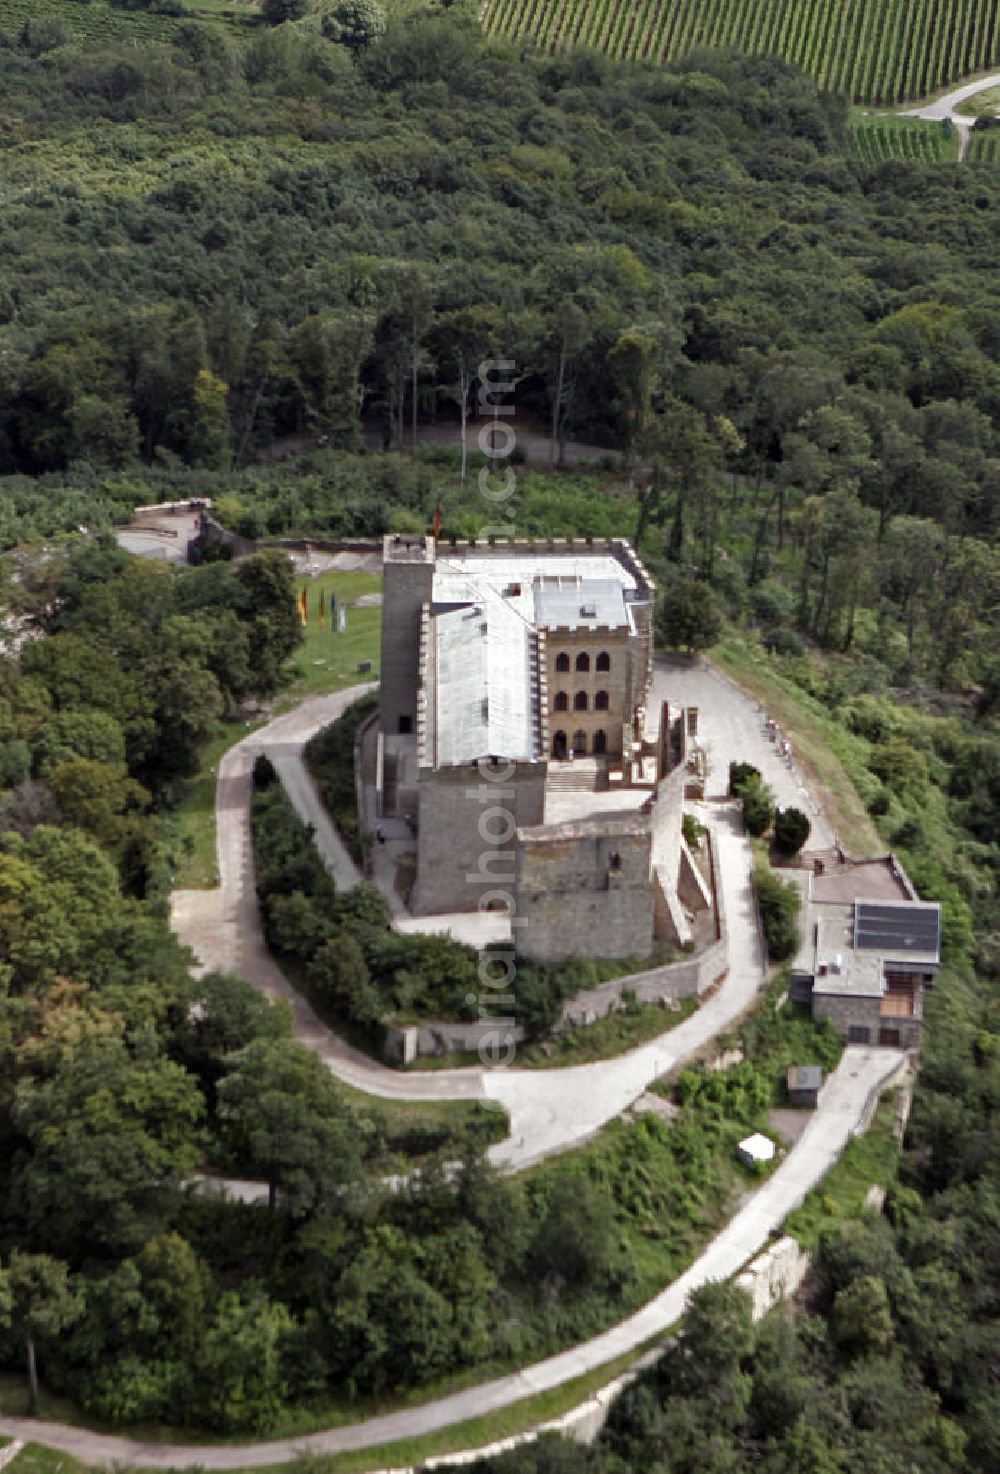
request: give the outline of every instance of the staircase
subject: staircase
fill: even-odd
[[[595,759],[581,758],[571,762],[549,761],[546,779],[546,790],[553,793],[605,791],[608,787],[605,764]]]

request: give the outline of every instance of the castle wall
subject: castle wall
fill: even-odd
[[[586,821],[554,825],[518,834],[517,858],[515,947],[519,955],[534,961],[557,964],[576,956],[596,958],[648,957],[653,944],[653,896],[649,878],[651,836],[647,820],[632,818],[626,820]]]
[[[493,782],[482,775],[475,764],[451,768],[421,768],[419,788],[418,877],[412,907],[416,915],[477,910],[481,896],[492,889],[512,893],[515,876],[516,829],[543,822],[545,763],[501,764],[497,768],[504,781]]]
[[[382,728],[386,736],[416,731],[420,644],[421,606],[431,600],[434,574],[434,544],[431,538],[390,538],[385,539],[383,555],[383,590],[380,697]]]

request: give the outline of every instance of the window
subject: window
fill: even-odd
[[[567,737],[565,731],[557,731],[554,735],[552,747],[552,753],[554,758],[559,759],[565,759],[567,754]]]
[[[556,670],[559,672],[568,672],[570,669],[570,659],[568,654],[564,652],[558,655],[556,659]]]
[[[578,672],[588,672],[590,669],[590,660],[589,655],[585,652],[581,652],[576,659],[575,667]]]
[[[593,748],[594,755],[602,755],[607,753],[607,739],[605,731],[601,728],[594,733]]]
[[[610,855],[610,869],[617,872],[621,870],[621,856],[619,852],[615,851]]]
[[[575,694],[573,704],[576,711],[586,711],[588,708],[588,694],[584,691],[579,691]]]
[[[568,708],[568,697],[566,692],[561,691],[556,694],[554,701],[554,709],[557,711],[566,711]]]
[[[587,749],[587,741],[585,732],[579,730],[574,734],[573,743],[574,754],[579,755],[586,755]]]
[[[595,710],[608,710],[609,706],[609,699],[607,690],[600,690],[596,693],[594,705]]]
[[[869,1044],[871,1032],[870,1028],[864,1026],[850,1025],[848,1031],[848,1042],[854,1044]]]
[[[400,735],[408,735],[412,733],[412,718],[408,715],[400,715],[398,719],[398,731]]]
[[[599,672],[605,672],[610,671],[611,665],[609,652],[603,651],[597,655],[596,662],[596,670]]]

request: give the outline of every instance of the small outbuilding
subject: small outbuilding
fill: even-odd
[[[758,1168],[769,1164],[774,1158],[776,1150],[774,1142],[769,1138],[760,1133],[755,1133],[740,1142],[737,1148],[738,1155],[745,1166]]]
[[[801,1065],[788,1068],[786,1079],[786,1086],[789,1103],[792,1107],[811,1109],[816,1108],[823,1081],[823,1072],[819,1065]]]

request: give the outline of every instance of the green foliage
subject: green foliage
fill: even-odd
[[[866,167],[873,169],[892,161],[936,164],[957,162],[959,146],[958,132],[950,121],[935,123],[889,115],[877,116],[853,113],[850,122],[850,139],[853,152]]]
[[[801,894],[795,883],[782,881],[771,869],[765,856],[759,854],[754,863],[753,886],[770,962],[784,961],[793,956],[799,946],[799,930],[798,919],[801,906]]]
[[[362,858],[359,830],[355,776],[354,747],[358,730],[376,708],[377,697],[373,696],[357,702],[334,723],[318,732],[305,747],[305,759],[318,785],[325,804],[340,833],[358,864]]]
[[[808,816],[796,807],[790,807],[786,809],[777,809],[774,820],[774,842],[778,851],[784,855],[793,856],[803,847],[809,837],[811,826]]]
[[[656,617],[656,637],[658,642],[670,649],[683,649],[690,652],[707,648],[716,642],[722,633],[722,616],[711,588],[706,584],[686,577],[676,576],[668,584]]]

